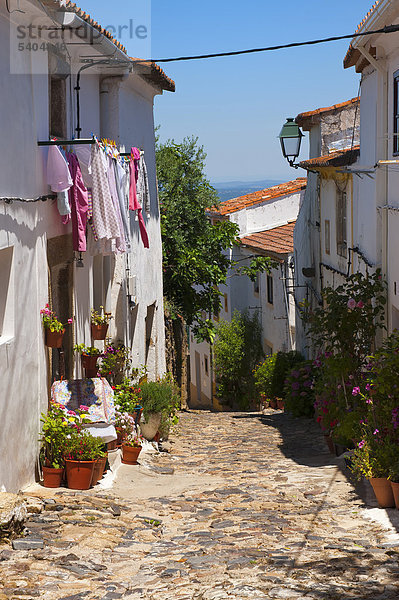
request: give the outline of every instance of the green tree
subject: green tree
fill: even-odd
[[[251,318],[247,311],[242,314],[235,310],[231,322],[221,321],[217,328],[217,336],[214,347],[216,379],[218,384],[218,395],[221,400],[243,408],[247,407],[251,399],[255,397],[255,379],[254,375],[255,367],[263,357],[263,352],[261,338],[261,327],[257,312]]]
[[[192,325],[195,332],[200,338],[212,341],[214,336],[214,325],[207,317],[212,313],[218,313],[221,305],[218,286],[226,282],[226,278],[230,263],[228,250],[236,243],[238,228],[236,224],[223,220],[212,224],[207,214],[207,209],[218,205],[217,191],[210,185],[204,174],[205,153],[197,138],[189,137],[179,144],[172,140],[157,144],[157,173],[159,190],[163,247],[163,265],[164,293],[169,305],[182,315],[188,325]],[[201,317],[202,310],[206,313],[206,318]]]

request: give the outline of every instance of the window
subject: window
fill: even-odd
[[[64,77],[50,76],[49,105],[50,121],[49,125],[50,129],[50,135],[61,138],[66,138],[67,132],[66,105],[66,81]]]
[[[347,249],[346,226],[346,192],[344,192],[337,190],[336,201],[336,235],[337,253],[339,256],[346,257],[347,255]]]
[[[330,253],[330,222],[329,220],[325,220],[325,252],[328,256]]]
[[[13,252],[13,246],[2,250],[0,250],[0,280],[1,284],[0,289],[0,338],[4,336],[13,336],[14,332],[14,304],[13,281],[12,274]]]
[[[254,294],[258,295],[260,290],[260,276],[259,271],[256,276],[256,279],[254,283]]]
[[[269,304],[273,304],[274,299],[273,296],[273,278],[271,275],[267,275],[267,301]]]
[[[393,130],[393,154],[398,156],[399,152],[399,71],[394,72],[394,112],[393,119],[394,117]]]

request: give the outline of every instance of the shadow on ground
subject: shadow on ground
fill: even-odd
[[[287,413],[277,411],[264,414],[258,413],[250,413],[232,414],[233,419],[256,419],[266,426],[278,429],[282,439],[279,447],[285,457],[290,459],[299,464],[313,468],[331,466],[336,466],[350,482],[354,487],[354,493],[363,500],[364,507],[370,510],[379,508],[370,484],[365,480],[358,482],[354,480],[351,471],[347,468],[344,458],[333,455],[329,451],[323,435],[318,425],[313,419],[295,418]],[[384,509],[389,523],[399,534],[399,511],[392,509]],[[333,485],[335,477],[333,477],[330,485]]]

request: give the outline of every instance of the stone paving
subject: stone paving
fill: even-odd
[[[268,410],[263,413],[183,413],[169,453],[152,455],[149,466],[121,466],[115,488],[106,491],[96,488],[87,492],[39,490],[26,496],[31,517],[27,523],[28,537],[18,543],[37,541],[37,549],[13,549],[10,544],[0,545],[0,599],[89,600],[127,599],[172,600],[284,599],[291,600],[384,600],[399,598],[399,544],[378,523],[365,518],[365,505],[339,467],[344,462],[330,455],[315,423],[310,420],[295,420],[280,412]],[[394,521],[397,511],[379,511]],[[129,488],[119,485],[122,477],[128,478]],[[146,480],[145,494],[140,482]]]

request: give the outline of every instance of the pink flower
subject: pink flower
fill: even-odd
[[[352,391],[352,395],[355,396],[360,393],[360,388],[358,387],[354,387]]]
[[[356,307],[359,308],[363,308],[364,306],[364,304],[361,300],[357,302]]]
[[[360,441],[358,444],[358,446],[361,450],[365,445],[366,444],[365,440]]]
[[[376,428],[373,433],[373,435],[377,435],[379,432],[378,428],[377,430]]]
[[[347,303],[348,308],[353,309],[356,307],[356,301],[352,298],[350,298]]]
[[[72,324],[73,323],[73,319],[71,318],[68,319],[68,324]]]

